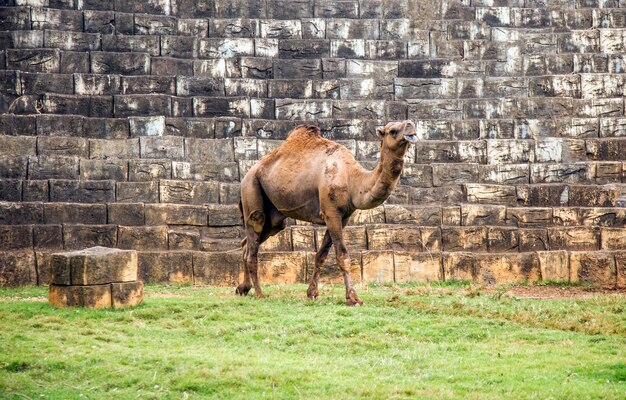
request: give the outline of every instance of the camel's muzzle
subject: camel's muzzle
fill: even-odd
[[[410,135],[406,135],[405,134],[404,139],[412,143],[416,143],[418,139],[416,134],[412,134]]]

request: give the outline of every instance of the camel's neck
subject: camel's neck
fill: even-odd
[[[364,171],[352,182],[355,188],[352,192],[352,203],[356,209],[367,209],[375,207],[383,203],[388,197],[396,185],[400,177],[402,171],[404,158],[395,154],[386,147],[382,146],[379,161],[375,168],[371,171]]]

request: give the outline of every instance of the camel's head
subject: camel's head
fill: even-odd
[[[381,138],[382,144],[391,150],[400,153],[399,155],[404,155],[411,142],[412,143],[417,142],[417,138],[415,124],[410,120],[390,122],[382,128],[377,128],[377,135]]]

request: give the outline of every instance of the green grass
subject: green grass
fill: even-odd
[[[532,300],[507,296],[506,287],[487,292],[461,281],[448,284],[361,287],[360,294],[367,305],[353,308],[343,306],[343,288],[324,284],[318,302],[305,300],[305,286],[267,286],[268,299],[242,298],[231,296],[232,289],[147,286],[145,303],[133,309],[117,310],[56,309],[44,302],[24,299],[46,295],[46,288],[36,287],[0,290],[0,398],[19,399],[106,399],[295,398],[425,398],[501,399],[505,398],[624,399],[626,395],[626,296],[613,294],[558,300]]]

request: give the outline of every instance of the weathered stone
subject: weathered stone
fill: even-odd
[[[306,255],[304,252],[261,252],[258,256],[258,271],[260,280],[269,284],[274,284],[278,283],[285,284],[303,283],[305,281],[307,264]]]
[[[290,228],[291,232],[291,241],[294,251],[307,251],[311,252],[316,250],[315,234],[315,230],[311,227],[301,226],[293,226]]]
[[[499,227],[488,227],[487,232],[488,250],[490,253],[499,252],[517,252],[519,248],[519,232],[517,228]]]
[[[188,228],[184,227],[182,228],[170,228],[168,231],[168,248],[171,250],[199,250],[201,247],[201,235],[199,230],[195,228]]]
[[[461,207],[461,224],[466,226],[473,225],[504,225],[507,210],[505,206],[489,205],[463,204]]]
[[[569,265],[569,254],[565,251],[552,251],[550,252],[544,251],[537,252],[541,273],[541,280],[548,282],[568,282],[570,278]]]
[[[442,280],[442,260],[440,254],[436,253],[419,254],[407,252],[394,252],[394,274],[395,282],[430,282]]]
[[[480,184],[467,184],[465,185],[467,196],[467,200],[471,202],[487,204],[517,205],[517,199],[516,188],[513,186]]]
[[[66,180],[54,180],[50,179],[50,200],[56,202],[96,203],[103,203],[115,201],[115,182],[111,180],[82,181]]]
[[[193,252],[176,252],[172,251],[164,252],[146,252],[142,251],[138,253],[139,265],[138,269],[141,280],[145,283],[192,283],[193,279]]]
[[[516,208],[508,208],[506,211],[506,220],[510,222],[510,223],[519,227],[526,227],[549,226],[552,224],[552,208]]]
[[[243,261],[240,253],[226,252],[193,252],[193,267],[194,285],[201,285],[226,286],[236,286],[239,277],[240,271],[243,267]]]
[[[356,210],[352,215],[350,220],[352,224],[357,225],[374,224],[378,224],[385,223],[385,210],[384,206],[379,206],[374,208],[366,210]]]
[[[134,282],[127,282],[111,283],[111,289],[112,307],[117,309],[118,308],[130,307],[142,304],[144,296],[143,292],[144,288],[143,282],[139,281]]]
[[[206,207],[168,204],[147,204],[145,207],[145,223],[148,225],[191,225],[206,226],[208,219],[208,211]]]
[[[144,225],[144,203],[111,203],[107,205],[107,219],[108,223],[112,224],[132,226],[133,225]]]
[[[362,253],[362,270],[363,282],[368,283],[378,283],[380,284],[394,281],[394,253],[390,251],[366,251]]]
[[[155,203],[159,203],[159,183],[155,181],[148,182],[116,182],[116,202],[133,203],[138,202]]]
[[[46,224],[59,224],[70,223],[93,224],[105,224],[107,221],[107,210],[106,205],[102,204],[61,203],[43,203],[43,219]]]
[[[343,235],[344,243],[349,251],[360,251],[366,249],[368,244],[367,241],[366,226],[347,226],[342,231]],[[326,229],[316,229],[316,245],[318,246],[318,250],[322,243]]]
[[[612,253],[602,252],[571,252],[569,261],[570,269],[570,282],[585,282],[592,283],[598,286],[606,288],[615,288],[617,281],[615,258]]]
[[[331,251],[325,261],[320,268],[320,282],[325,283],[340,284],[344,283],[343,273],[337,261],[335,252]],[[350,262],[349,273],[352,282],[362,282],[361,269],[361,253],[355,252],[350,253]],[[306,281],[310,281],[311,277],[314,272],[315,264],[315,253],[307,253],[307,274]]]
[[[63,225],[63,236],[64,248],[67,250],[77,250],[96,246],[115,247],[117,243],[117,227],[110,225]]]
[[[601,242],[601,250],[626,250],[626,228],[601,228],[600,232]]]
[[[56,307],[82,307],[102,309],[103,308],[111,308],[112,304],[111,291],[111,284],[79,286],[65,286],[50,284],[48,299],[51,304]]]
[[[118,231],[117,245],[123,249],[154,250],[162,250],[167,249],[167,226],[119,226]]]
[[[217,203],[219,199],[219,194],[217,182],[198,182],[186,181],[164,180],[159,180],[159,186],[160,200],[164,203],[202,204],[211,203]]]
[[[591,227],[568,227],[566,228],[549,228],[548,231],[550,249],[558,250],[562,249],[566,250],[581,251],[586,250],[588,251],[600,249],[600,232],[599,228]]]
[[[443,250],[448,251],[486,251],[488,243],[487,236],[487,229],[483,227],[443,227],[441,231]]]
[[[242,216],[237,206],[235,205],[224,205],[211,204],[209,207],[209,213],[208,222],[209,226],[215,227],[228,226],[241,226],[243,222]]]
[[[33,247],[33,231],[31,226],[27,225],[0,225],[0,248],[7,250],[29,249]]]
[[[367,227],[367,234],[368,244],[367,248],[371,250],[421,250],[422,248],[420,232],[418,227],[414,225],[373,225]]]
[[[52,254],[52,278],[51,283],[59,285],[95,285],[116,282],[128,282],[137,280],[137,253],[132,250],[123,250],[100,247],[93,247],[78,251]]]
[[[513,282],[523,280],[531,282],[535,282],[540,279],[541,273],[538,258],[534,253],[508,253],[506,254],[499,254],[481,255],[477,256],[479,272],[478,281],[484,283],[491,284]]]
[[[519,229],[519,250],[522,252],[549,250],[548,234],[546,229]]]

